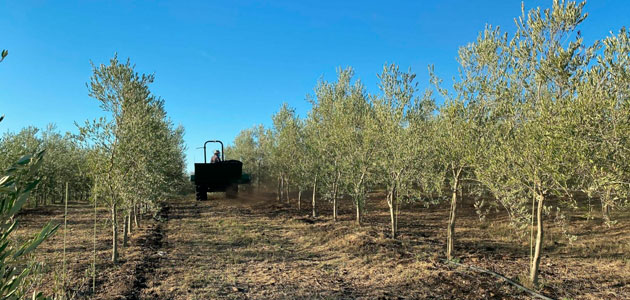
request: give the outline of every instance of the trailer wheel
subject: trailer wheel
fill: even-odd
[[[228,186],[226,190],[226,197],[231,199],[239,197],[238,196],[238,184],[233,184],[229,186]]]
[[[207,200],[207,187],[203,185],[197,185],[196,188],[196,199],[199,200]]]

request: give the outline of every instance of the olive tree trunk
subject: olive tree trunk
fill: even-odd
[[[387,199],[387,200],[390,212],[391,227],[391,231],[392,239],[396,239],[397,237],[397,232],[398,210],[397,203],[396,188],[394,187],[388,192]]]
[[[610,207],[608,203],[608,202],[611,198],[611,192],[610,188],[608,188],[604,197],[600,197],[601,199],[602,218],[603,222],[610,226],[611,217],[610,216]]]
[[[610,209],[608,204],[604,203],[602,205],[602,216],[603,220],[605,223],[609,223],[611,220],[610,213]]]
[[[365,203],[365,199],[364,190],[363,186],[367,170],[364,169],[359,180],[356,184],[354,190],[354,194],[356,210],[356,223],[359,227],[361,224],[362,217],[362,213]]]
[[[455,178],[452,189],[452,194],[449,221],[447,228],[447,259],[450,260],[453,258],[454,239],[455,227],[456,216],[457,206],[457,191],[459,183],[457,178]]]
[[[356,201],[356,224],[360,226],[361,224],[361,212],[360,201],[358,198]]]
[[[333,221],[337,221],[337,183],[335,179],[335,183],[333,185],[333,193],[332,197],[333,203]]]
[[[285,185],[286,183],[285,189],[286,193],[286,203],[289,204],[290,204],[290,195],[289,197],[290,187],[289,179],[288,176],[285,180]]]
[[[111,206],[112,228],[112,262],[117,264],[118,260],[118,245],[117,241],[118,235],[117,228],[117,206],[115,202],[114,200],[114,202]]]
[[[133,224],[134,226],[132,219],[133,221],[133,209],[130,209],[127,221],[128,223],[127,231],[130,236],[133,230]]]
[[[279,201],[282,201],[284,198],[284,176],[281,176],[280,179],[280,192]]]
[[[298,211],[302,210],[301,209],[301,199],[302,191],[300,188],[298,191],[298,196],[297,201]]]
[[[277,188],[276,200],[279,201],[281,201],[282,195],[282,178],[280,177],[278,177]]]
[[[139,211],[138,206],[139,205],[135,204],[133,206],[133,212],[134,210],[133,216],[134,214],[134,219],[135,227],[138,228],[140,227],[139,219],[138,217]]]
[[[123,242],[122,246],[125,247],[127,247],[128,241],[128,235],[129,225],[128,218],[129,220],[129,216],[128,214],[123,216]]]
[[[317,217],[316,204],[316,199],[317,181],[317,176],[316,174],[315,179],[313,184],[312,201],[312,215],[313,217]]]
[[[539,270],[540,260],[541,256],[544,233],[543,218],[543,210],[545,197],[543,193],[541,193],[537,195],[538,197],[538,203],[536,213],[537,229],[536,240],[534,250],[534,254],[531,265],[529,278],[533,286],[537,285]]]

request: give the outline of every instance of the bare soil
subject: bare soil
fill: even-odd
[[[302,212],[296,209],[295,198],[290,204],[278,202],[272,194],[243,194],[237,199],[227,199],[216,195],[207,201],[196,201],[191,197],[169,201],[157,220],[143,220],[141,228],[134,231],[129,247],[122,249],[120,265],[108,263],[111,240],[106,210],[100,210],[97,240],[97,286],[94,294],[91,289],[92,236],[93,224],[92,208],[78,204],[71,206],[66,259],[69,271],[65,288],[73,298],[120,299],[530,299],[528,295],[494,277],[447,264],[443,261],[448,207],[443,204],[426,208],[417,204],[407,204],[400,210],[400,238],[394,240],[389,237],[388,217],[385,200],[377,194],[370,199],[363,226],[354,225],[353,209],[349,201],[341,201],[340,221],[332,222],[330,203],[320,203],[320,217],[310,218],[310,203],[305,201]],[[588,220],[581,211],[573,213],[564,225],[551,221],[554,216],[548,216],[546,239],[541,266],[541,286],[537,291],[556,299],[630,299],[630,215],[614,215],[619,223],[609,229],[599,218]],[[508,225],[507,218],[502,211],[493,211],[484,222],[480,222],[470,203],[464,201],[457,224],[455,254],[461,263],[492,270],[516,281],[526,277],[529,260],[529,242]],[[50,294],[60,289],[62,234],[61,230],[41,247],[36,258],[45,262],[38,288]],[[56,206],[26,211],[21,217],[21,233],[26,234],[52,218],[59,222],[61,210]],[[577,240],[570,242],[564,234],[577,235]]]

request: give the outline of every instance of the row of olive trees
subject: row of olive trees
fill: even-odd
[[[272,142],[270,131],[261,126],[257,126],[253,128],[241,131],[235,138],[233,144],[226,147],[226,155],[243,161],[243,172],[250,174],[254,186],[259,189],[269,182],[271,175],[270,176],[271,164],[270,160],[271,140]]]
[[[93,144],[82,136],[76,136],[69,133],[62,135],[51,124],[44,130],[33,127],[27,127],[16,133],[7,132],[0,138],[0,168],[4,170],[10,167],[22,156],[45,151],[47,157],[42,160],[36,172],[32,172],[25,180],[39,182],[29,193],[29,204],[33,206],[62,203],[66,192],[66,183],[70,199],[77,201],[89,201],[95,187],[95,181],[100,171],[99,164],[108,160],[103,149]],[[138,216],[144,213],[155,213],[158,201],[171,194],[181,190],[186,184],[182,176],[184,165],[183,128],[174,128],[166,118],[161,104],[157,104],[152,115],[147,112],[139,113],[153,116],[150,124],[156,131],[147,137],[151,138],[150,144],[142,143],[135,144],[136,149],[124,149],[125,154],[131,151],[140,151],[142,155],[127,158],[132,165],[127,168],[125,194],[121,196],[129,200],[121,207],[125,211],[124,242],[133,225],[139,226]],[[134,168],[146,168],[141,171]]]
[[[52,124],[43,130],[33,127],[27,127],[16,133],[8,132],[0,138],[0,168],[7,169],[22,156],[45,151],[46,155],[35,172],[31,172],[25,180],[39,182],[30,192],[29,202],[34,206],[62,202],[67,184],[70,198],[75,200],[92,201],[109,206],[112,218],[113,248],[112,259],[116,260],[118,256],[118,213],[123,212],[123,245],[127,240],[127,236],[140,222],[139,215],[154,214],[159,210],[159,201],[188,187],[184,175],[185,164],[183,134],[183,127],[175,127],[166,114],[163,100],[152,95],[147,85],[153,81],[153,75],[138,75],[129,62],[120,63],[115,56],[109,65],[94,66],[92,80],[88,86],[91,96],[99,100],[101,108],[112,115],[79,125],[79,134],[60,134]]]
[[[86,121],[83,126],[79,126],[80,138],[88,152],[88,174],[94,183],[91,191],[94,201],[101,201],[107,204],[110,210],[112,229],[112,259],[115,263],[118,258],[119,213],[123,213],[123,246],[127,241],[127,237],[133,228],[140,225],[138,216],[144,213],[157,213],[160,202],[185,186],[184,170],[185,164],[183,137],[184,132],[182,127],[174,127],[172,121],[167,117],[163,100],[151,93],[149,86],[154,80],[154,75],[138,74],[128,60],[123,63],[115,55],[107,65],[103,64],[93,67],[93,75],[88,86],[90,96],[97,100],[102,110],[108,115],[92,121]]]
[[[317,214],[317,196],[332,203],[332,219],[337,220],[337,202],[343,195],[351,199],[356,209],[356,220],[360,225],[368,192],[384,189],[391,218],[391,236],[395,238],[398,231],[398,215],[401,201],[437,202],[442,200],[450,202],[450,215],[447,224],[446,257],[453,258],[458,204],[464,194],[506,209],[514,226],[531,233],[531,262],[529,279],[535,284],[537,280],[544,236],[544,216],[551,198],[556,199],[556,209],[579,207],[576,196],[581,194],[601,202],[603,220],[612,225],[611,210],[629,208],[630,176],[630,35],[625,29],[592,45],[585,45],[577,27],[587,18],[583,11],[584,3],[554,1],[551,9],[533,9],[516,19],[517,30],[512,36],[488,25],[475,42],[459,49],[460,72],[451,89],[445,88],[430,67],[432,85],[444,101],[437,107],[430,90],[420,96],[413,72],[404,72],[394,65],[386,65],[380,75],[380,94],[370,95],[359,81],[352,81],[353,69],[339,70],[336,82],[319,82],[309,100],[313,107],[303,120],[286,103],[273,117],[273,126],[269,130],[259,127],[242,131],[229,153],[242,160],[260,182],[277,184],[278,198],[289,200],[289,188],[297,192],[300,206],[302,191],[312,191],[312,213]]]
[[[158,212],[160,200],[186,189],[187,183],[184,176],[185,162],[183,137],[184,131],[182,127],[174,127],[172,122],[166,115],[163,100],[151,95],[147,85],[153,81],[153,75],[137,75],[129,63],[120,64],[115,56],[109,66],[94,67],[94,75],[89,86],[90,94],[101,102],[101,108],[110,113],[113,120],[102,118],[79,127],[80,135],[60,134],[52,124],[43,130],[28,126],[17,133],[6,132],[0,139],[0,169],[5,170],[0,177],[1,227],[3,240],[0,283],[0,294],[3,299],[18,299],[24,297],[25,289],[24,282],[31,271],[31,266],[23,267],[23,258],[55,231],[57,227],[49,223],[35,237],[20,245],[14,245],[9,238],[17,223],[16,214],[29,201],[34,206],[62,202],[64,191],[76,200],[93,200],[95,204],[104,203],[110,205],[112,216],[113,247],[112,260],[117,261],[118,230],[117,216],[120,210],[124,215],[124,244],[133,226],[139,226],[139,215]],[[9,53],[3,49],[0,61]],[[43,299],[42,294],[36,294],[32,298]]]
[[[68,133],[63,135],[56,131],[54,125],[49,125],[44,131],[33,127],[27,127],[16,133],[8,132],[4,134],[0,140],[0,168],[4,169],[10,166],[21,156],[46,150],[46,158],[30,180],[38,179],[40,184],[31,192],[30,201],[32,206],[44,205],[54,203],[62,203],[65,191],[65,184],[68,183],[70,198],[87,201],[91,185],[87,173],[87,157],[88,151],[80,146],[76,138]]]

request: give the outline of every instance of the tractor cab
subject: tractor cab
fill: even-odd
[[[191,181],[195,183],[196,197],[197,200],[207,200],[207,192],[225,192],[227,198],[236,198],[238,195],[238,184],[246,184],[250,182],[249,175],[242,173],[242,162],[235,160],[224,160],[223,143],[218,140],[210,140],[205,142],[203,147],[204,151],[204,163],[194,163],[194,173],[191,177]],[[206,153],[207,143],[219,143],[221,146],[221,161],[213,163],[208,163]]]

